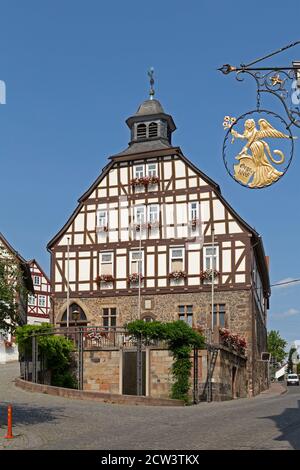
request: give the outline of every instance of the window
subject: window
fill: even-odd
[[[195,220],[199,218],[199,206],[198,202],[190,202],[189,207],[189,219],[190,221]]]
[[[107,211],[105,210],[99,210],[98,213],[98,221],[97,226],[103,228],[103,227],[107,227]]]
[[[106,328],[110,328],[115,329],[116,327],[116,317],[117,313],[116,312],[116,308],[103,308],[102,311],[103,326]]]
[[[179,314],[178,312],[179,320],[185,321],[188,325],[192,326],[193,324],[193,307],[192,305],[188,305],[186,306],[182,305],[180,306],[179,307]]]
[[[36,297],[34,295],[30,294],[28,296],[28,305],[34,306],[35,304],[36,306]]]
[[[38,306],[41,307],[45,307],[46,305],[46,296],[42,295],[39,295],[38,298]]]
[[[144,224],[145,222],[145,206],[139,205],[141,206],[135,206],[134,209],[134,220],[135,224]]]
[[[184,249],[182,248],[171,248],[170,251],[170,270],[171,272],[184,270]]]
[[[113,275],[113,253],[111,252],[104,252],[100,253],[100,275],[107,275],[105,274]]]
[[[151,224],[159,221],[159,209],[158,205],[154,204],[152,204],[148,206],[148,222]]]
[[[158,133],[158,127],[157,123],[153,122],[151,124],[150,122],[149,129],[149,138],[153,137],[157,137]]]
[[[146,125],[144,124],[139,124],[137,127],[137,138],[139,139],[146,138],[147,130]]]
[[[222,328],[226,327],[225,326],[225,304],[214,304],[214,326],[218,326]]]
[[[37,286],[40,286],[41,282],[41,277],[37,275],[34,275],[33,280],[33,284]]]
[[[204,246],[204,268],[205,270],[214,269],[218,269],[218,247],[214,247],[214,248],[206,246],[205,248]]]
[[[134,177],[137,178],[143,178],[144,176],[144,165],[136,165],[134,168]]]
[[[149,163],[147,166],[147,170],[148,176],[158,176],[157,173],[157,164],[155,163]]]
[[[133,251],[131,252],[130,253],[130,274],[139,273],[141,273],[143,276],[144,268],[144,255],[143,251]]]

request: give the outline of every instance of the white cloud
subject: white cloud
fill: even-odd
[[[299,314],[300,314],[300,311],[294,308],[291,308],[286,311],[278,313],[271,314],[272,317],[275,318],[286,318],[295,316]]]
[[[275,285],[271,288],[274,289],[283,289],[300,284],[300,280],[294,278],[288,277],[289,278],[285,278],[274,283],[275,284],[284,284],[282,285]]]

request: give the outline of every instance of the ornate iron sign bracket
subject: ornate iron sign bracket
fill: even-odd
[[[274,67],[252,67],[255,65],[288,49],[300,44],[300,40],[286,46],[263,57],[257,59],[247,64],[242,64],[238,67],[228,64],[224,64],[219,70],[226,75],[234,72],[238,81],[244,81],[244,74],[250,75],[255,80],[257,89],[257,110],[260,110],[260,99],[262,93],[268,93],[280,100],[287,114],[289,120],[288,127],[294,125],[300,128],[300,61],[293,62],[292,66]]]

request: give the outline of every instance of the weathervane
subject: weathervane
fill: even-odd
[[[300,61],[294,62],[288,67],[252,67],[262,61],[299,44],[300,40],[267,55],[257,59],[248,64],[242,64],[238,67],[225,63],[219,70],[226,75],[234,72],[238,81],[244,81],[243,73],[249,75],[255,80],[257,92],[256,109],[246,113],[237,118],[225,116],[223,126],[227,132],[223,143],[223,159],[228,173],[239,183],[251,189],[263,188],[276,182],[285,174],[291,162],[293,154],[295,137],[291,133],[290,128],[293,124],[300,129]],[[284,108],[288,118],[288,123],[279,115],[269,110],[261,109],[261,93],[267,93],[279,99]],[[268,143],[263,139],[280,137],[281,149],[274,149],[273,153],[279,155],[279,159],[275,159]],[[239,153],[233,152],[227,146],[230,136],[232,145],[240,138],[247,142]],[[238,164],[232,165],[230,157],[238,160]],[[242,132],[235,129],[243,122]],[[260,128],[256,127],[255,117]],[[279,131],[278,126],[283,128]]]
[[[150,79],[150,89],[149,93],[150,97],[150,100],[154,100],[153,99],[155,93],[154,86],[154,68],[152,67],[151,66],[148,72],[148,75]]]

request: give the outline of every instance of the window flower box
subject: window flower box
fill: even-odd
[[[216,278],[220,275],[220,272],[215,269],[208,269],[204,271],[201,271],[200,274],[200,279],[203,280],[207,280],[211,281],[213,276]]]
[[[97,232],[100,233],[104,232],[108,232],[108,226],[97,226]]]
[[[170,273],[169,274],[168,276],[170,279],[177,280],[183,279],[187,277],[187,275],[185,271],[180,270],[178,271],[174,271]]]
[[[134,230],[137,232],[145,230],[149,230],[159,228],[159,222],[157,221],[155,222],[149,222],[141,224],[137,224],[134,226]]]
[[[154,229],[158,229],[160,227],[159,222],[160,221],[156,221],[154,222],[148,223],[148,228],[149,230]]]
[[[13,343],[12,341],[4,340],[5,347],[8,348],[8,349],[13,347]]]
[[[192,230],[196,230],[197,228],[197,226],[198,228],[200,224],[200,220],[196,218],[193,218],[193,219],[189,221],[189,226],[190,226]]]
[[[146,177],[141,177],[132,179],[130,182],[130,183],[133,187],[138,186],[142,186],[147,187],[150,185],[154,185],[159,183],[159,177],[157,176],[144,176]]]
[[[107,283],[111,283],[114,282],[115,279],[114,279],[113,275],[109,274],[105,274],[101,275],[98,275],[95,280],[95,281],[99,286],[101,282]]]
[[[131,283],[135,284],[141,282],[144,278],[142,274],[137,273],[133,273],[129,275],[128,281]]]

